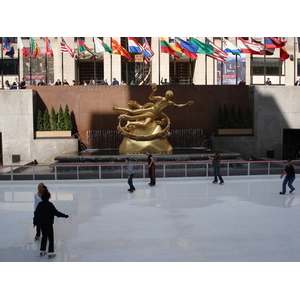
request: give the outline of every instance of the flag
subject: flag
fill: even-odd
[[[8,37],[4,37],[3,42],[3,49],[6,53],[4,54],[12,58],[14,57],[14,48],[12,44],[12,43]]]
[[[178,37],[175,37],[175,43],[180,49],[184,54],[193,59],[197,59],[198,58],[196,53],[197,53],[199,46],[196,45],[189,42],[183,40]]]
[[[111,55],[113,52],[113,50],[106,44],[100,39],[98,37],[94,37],[95,51],[95,52],[99,53],[98,52],[102,53],[103,52],[109,52]]]
[[[213,47],[215,52],[212,54],[210,54],[206,55],[212,58],[222,62],[226,62],[227,56],[228,58],[228,53],[225,52],[220,48],[213,43],[207,38],[205,38],[205,42]]]
[[[286,49],[285,47],[281,47],[280,50],[280,61],[283,61],[289,58],[290,56],[286,50]]]
[[[128,51],[130,52],[141,53],[139,54],[143,53],[143,49],[141,45],[139,44],[137,40],[131,37],[128,37]]]
[[[129,54],[126,49],[121,46],[116,40],[112,38],[111,41],[112,39],[112,46],[113,54],[116,54],[126,57],[130,62],[131,58]]]
[[[53,58],[53,50],[48,37],[45,37],[46,48],[46,52],[47,54],[49,53]]]
[[[167,42],[164,38],[160,37],[161,52],[171,54],[175,56],[177,60],[180,60],[182,56],[182,52],[179,48],[174,45],[171,44]]]
[[[254,42],[261,45],[263,48],[262,52],[261,50],[261,55],[273,55],[274,53],[275,48],[271,49],[266,49],[264,44],[263,44],[259,41],[258,41],[253,38],[252,37],[252,42]]]
[[[257,43],[251,43],[245,40],[240,37],[238,37],[237,46],[242,52],[242,53],[253,54],[259,54],[259,55],[263,54],[264,48],[265,47],[261,44]]]
[[[146,38],[144,36],[143,38],[143,44],[142,46],[144,50],[144,64],[148,65],[147,64],[151,61],[151,59],[154,55],[154,53],[151,48]]]
[[[61,52],[65,52],[69,53],[72,58],[76,58],[75,53],[67,44],[64,39],[65,38],[61,38],[60,45],[61,45],[60,50]]]
[[[29,57],[27,50],[24,46],[21,38],[19,36],[18,38],[18,49],[21,49],[24,57],[27,58]]]
[[[78,53],[86,51],[90,53],[94,56],[96,56],[100,57],[102,56],[92,50],[87,46],[79,39],[77,39],[78,45]]]
[[[192,37],[189,38],[189,39],[191,43],[197,45],[198,47],[197,53],[206,54],[213,54],[215,52],[213,46],[202,42]]]
[[[40,51],[40,49],[38,45],[34,40],[34,39],[30,37],[31,53],[32,56],[35,57],[37,56]]]
[[[232,53],[234,55],[239,55],[240,57],[240,54],[242,51],[236,47],[236,46],[224,38],[222,38],[223,48],[224,48],[223,51],[227,53]]]
[[[285,46],[286,42],[281,41],[273,37],[265,37],[264,40],[265,48],[268,49],[280,48]]]

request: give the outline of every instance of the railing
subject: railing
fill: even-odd
[[[126,168],[126,164],[116,163],[107,163],[105,164],[73,164],[63,165],[59,164],[47,165],[26,165],[19,166],[13,165],[0,167],[0,181],[36,180],[85,180],[92,179],[96,180],[115,179],[127,178]],[[240,176],[263,175],[278,175],[282,173],[286,165],[286,161],[283,160],[273,161],[222,161],[221,168],[221,176]],[[167,163],[155,162],[156,168],[156,178],[192,177],[213,177],[213,168],[211,162],[205,161],[198,162],[177,162]],[[145,164],[139,163],[133,163],[135,172],[135,178],[148,178],[148,172]],[[300,172],[300,160],[295,160],[293,163],[296,173]]]

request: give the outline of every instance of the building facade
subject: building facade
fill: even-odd
[[[76,59],[72,58],[70,54],[61,52],[61,37],[49,37],[50,44],[53,51],[53,56],[46,52],[45,38],[33,37],[40,49],[40,53],[35,58],[30,55],[27,59],[18,47],[17,38],[11,37],[10,39],[15,50],[15,54],[13,58],[6,56],[2,46],[1,65],[1,87],[7,80],[11,84],[17,78],[19,82],[23,77],[28,85],[37,84],[41,81],[55,83],[59,78],[62,83],[64,79],[70,84],[88,84],[92,82],[99,85],[106,79],[110,85],[115,77],[121,85],[122,81],[127,84],[133,83],[138,85],[147,84],[151,82],[159,84],[164,80],[171,84],[179,84],[186,85],[190,84],[203,85],[237,85],[244,78],[247,85],[264,85],[269,78],[273,85],[290,86],[294,85],[300,75],[298,43],[298,37],[281,37],[277,39],[286,42],[285,48],[289,55],[284,61],[280,60],[280,49],[276,48],[272,55],[260,55],[252,54],[228,55],[227,61],[223,63],[204,54],[197,54],[197,60],[184,55],[178,60],[172,55],[161,52],[159,37],[147,37],[148,42],[154,54],[150,63],[145,64],[141,55],[130,51],[130,61],[124,56],[102,52],[99,56],[95,56],[87,51],[78,53],[78,40],[82,41],[90,50],[95,50],[94,37],[65,37],[64,39],[69,47],[74,50]],[[128,37],[113,37],[124,49],[128,50]],[[208,39],[221,48],[223,47],[221,38],[209,37]],[[23,44],[30,54],[30,45],[29,38],[21,38]],[[111,47],[112,37],[100,37],[101,41]],[[227,37],[228,42],[237,45],[237,37]],[[263,43],[264,38],[256,36],[255,41]],[[245,41],[253,42],[251,37],[242,37]],[[198,41],[205,42],[206,38],[197,36]],[[174,42],[174,38],[164,37],[170,43]],[[142,38],[134,38],[142,45]],[[190,40],[186,37],[180,38],[184,40]]]

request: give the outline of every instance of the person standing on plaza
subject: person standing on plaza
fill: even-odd
[[[55,83],[56,87],[58,85],[61,85],[61,83],[60,79],[57,79],[57,81]]]
[[[26,78],[22,78],[22,81],[20,83],[20,88],[22,89],[26,89],[27,85],[25,79]]]
[[[267,78],[267,82],[266,80],[265,85],[272,85],[272,83],[270,79],[271,78]]]
[[[290,193],[291,193],[296,189],[293,187],[293,183],[295,179],[295,170],[290,159],[288,159],[287,164],[284,171],[280,176],[281,180],[282,179],[284,175],[285,177],[282,184],[282,192],[281,190],[280,194],[285,194],[286,192],[286,186],[287,184],[290,189]]]
[[[209,158],[212,162],[214,170],[214,179],[213,183],[218,183],[218,177],[220,181],[220,184],[223,184],[224,182],[222,176],[220,174],[221,161],[220,160],[220,155],[216,150],[213,157],[209,157]]]
[[[34,194],[34,212],[35,212],[38,205],[41,201],[42,201],[41,196],[45,189],[44,190],[44,185],[43,183],[39,183],[37,190],[38,188],[38,190],[36,194]],[[39,225],[37,223],[36,228],[36,232],[35,241],[36,241],[40,238],[40,234],[41,230]]]
[[[154,186],[156,183],[155,172],[155,168],[154,159],[150,151],[146,151],[146,156],[147,154],[148,158],[147,168],[149,172],[150,183],[149,184],[150,186]]]
[[[127,165],[127,169],[128,183],[129,187],[128,191],[130,192],[134,192],[135,190],[135,188],[133,184],[134,171],[133,166],[129,158],[125,158],[125,162]]]
[[[113,78],[112,85],[119,85],[119,81],[117,80],[115,79],[117,78]]]
[[[15,78],[15,80],[12,85],[12,89],[19,89],[20,85],[19,81],[18,83],[18,78]]]
[[[46,187],[44,186],[45,190],[41,196],[42,201],[38,205],[35,212],[35,224],[40,226],[42,233],[42,237],[40,249],[40,256],[43,256],[47,254],[46,249],[47,244],[47,240],[49,240],[48,251],[48,258],[52,258],[56,256],[54,252],[54,229],[53,231],[54,216],[68,218],[68,215],[62,213],[57,210],[53,204],[49,200],[51,197],[51,195]]]

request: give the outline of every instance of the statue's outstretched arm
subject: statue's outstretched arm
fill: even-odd
[[[194,102],[192,101],[190,101],[184,104],[177,104],[173,102],[172,101],[172,106],[176,108],[181,108],[192,105]]]

